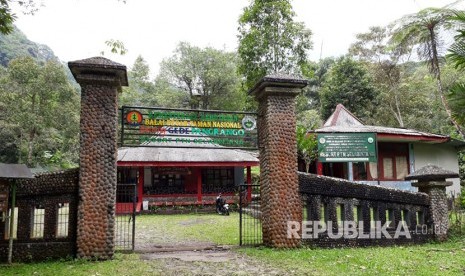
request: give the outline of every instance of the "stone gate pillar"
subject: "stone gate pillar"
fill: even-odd
[[[258,111],[258,122],[260,174],[263,241],[265,245],[278,248],[292,248],[300,245],[300,239],[291,239],[287,237],[287,225],[288,221],[302,222],[302,205],[299,193],[297,170],[296,118],[295,113],[295,98],[307,84],[307,80],[297,79],[292,77],[278,75],[280,76],[266,76],[260,80],[250,92],[255,97],[259,104]]]
[[[460,174],[450,171],[449,171],[435,165],[427,164],[429,165],[423,167],[404,178],[407,180],[416,180],[417,182],[412,183],[412,186],[417,187],[419,191],[428,194],[430,203],[429,210],[429,216],[428,221],[434,228],[434,236],[436,240],[443,241],[447,239],[447,234],[449,226],[449,217],[447,200],[446,187],[451,185],[453,183],[445,180],[449,178],[458,178]]]
[[[126,66],[122,65],[101,57],[96,57],[67,63],[70,69],[81,88],[80,141],[80,163],[79,196],[77,236],[77,256],[83,258],[110,259],[114,252],[114,236],[117,169],[116,165],[117,155],[117,95],[122,86],[128,86]]]

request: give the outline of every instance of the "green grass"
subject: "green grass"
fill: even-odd
[[[241,248],[239,251],[270,264],[299,275],[303,274],[310,275],[421,275],[463,275],[465,271],[465,239],[457,241],[450,241],[445,243],[410,246],[355,248],[333,249],[313,249],[307,248],[292,250],[278,250],[266,248]]]
[[[48,261],[39,263],[21,264],[21,263],[10,266],[4,265],[0,266],[0,275],[4,276],[15,275],[27,275],[48,276],[65,275],[88,276],[92,275],[96,276],[101,275],[160,275],[160,273],[153,270],[153,266],[151,266],[147,263],[140,260],[138,254],[116,254],[114,259],[109,261],[99,262],[95,261],[75,260]]]
[[[159,231],[175,237],[176,241],[202,241],[211,242],[222,245],[239,245],[239,215],[236,211],[227,216],[223,216],[216,214],[195,214],[167,215],[141,215],[136,218],[136,231],[143,229],[151,229],[151,231]]]

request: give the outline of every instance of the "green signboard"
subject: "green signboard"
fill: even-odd
[[[376,133],[321,133],[317,135],[318,143],[318,162],[377,162],[376,145]]]
[[[252,149],[257,149],[257,140],[256,114],[248,112],[214,111],[208,110],[176,109],[137,107],[123,106],[121,110],[121,146],[171,147],[177,147],[190,148],[194,147],[211,148]]]

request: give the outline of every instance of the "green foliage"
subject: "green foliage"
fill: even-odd
[[[294,21],[295,14],[289,0],[253,0],[248,7],[244,8],[243,13],[239,19],[239,44],[238,53],[240,58],[239,71],[245,78],[245,84],[246,90],[252,88],[259,79],[267,74],[276,73],[284,73],[297,75],[301,75],[307,71],[307,51],[312,48],[311,37],[311,31],[305,28],[303,23]]]
[[[120,106],[126,105],[127,106],[152,106],[156,105],[151,98],[151,95],[155,93],[155,88],[153,82],[150,81],[150,70],[149,66],[142,56],[138,56],[135,61],[132,67],[128,72],[128,77],[129,87],[123,87],[123,92],[118,100]]]
[[[323,119],[327,119],[339,103],[343,105],[357,116],[363,120],[370,117],[377,103],[378,93],[373,84],[371,77],[361,63],[354,60],[348,57],[340,57],[331,68],[327,75],[322,87],[320,95],[321,107],[321,115]]]
[[[110,48],[111,53],[122,55],[125,55],[128,51],[125,46],[123,42],[119,40],[110,39],[110,40],[105,41],[105,45]],[[104,53],[105,52],[102,52],[102,56]]]
[[[441,66],[443,59],[441,58],[444,47],[442,37],[444,30],[450,30],[454,25],[450,18],[453,14],[453,11],[449,9],[427,8],[415,14],[408,15],[401,18],[397,23],[398,26],[394,29],[391,41],[395,47],[409,47],[416,50],[419,57],[427,63],[431,74],[435,79],[437,84],[437,91],[442,103],[450,121],[454,126],[462,139],[465,139],[465,132],[455,119],[448,100],[446,99],[444,86],[441,80]]]
[[[173,56],[164,60],[161,64],[160,73],[156,80],[165,82],[164,86],[169,90],[176,89],[185,93],[188,97],[188,103],[191,108],[213,109],[234,110],[240,110],[244,109],[245,99],[244,91],[240,89],[240,80],[237,74],[237,59],[236,54],[219,50],[209,47],[203,49],[192,45],[186,42],[180,42],[175,50]],[[167,81],[172,86],[166,86]]]
[[[13,26],[10,33],[7,35],[0,33],[0,65],[6,67],[10,61],[16,58],[22,57],[29,56],[33,58],[39,62],[44,63],[50,60],[58,61],[58,59],[53,52],[48,46],[44,45],[38,44],[29,40],[17,27]]]
[[[24,163],[30,166],[42,165],[54,167],[69,167],[76,163],[78,158],[79,105],[79,100],[77,92],[69,82],[64,68],[61,64],[51,61],[40,65],[30,57],[25,57],[12,60],[6,70],[0,77],[0,94],[2,114],[0,121],[2,128],[2,135],[9,136],[10,146],[6,146],[8,150],[0,153],[2,159],[9,159],[9,161]],[[7,156],[14,151],[15,158]]]
[[[3,34],[8,34],[12,32],[13,30],[13,21],[15,20],[15,16],[11,11],[8,0],[0,0],[0,33]]]
[[[297,148],[299,157],[304,160],[306,168],[306,172],[308,172],[310,163],[318,157],[318,144],[315,135],[307,134],[307,128],[303,126],[297,126],[296,132]]]

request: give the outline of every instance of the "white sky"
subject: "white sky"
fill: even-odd
[[[170,57],[178,42],[185,41],[200,47],[210,46],[230,50],[237,50],[237,20],[243,8],[249,4],[249,0],[127,0],[126,4],[113,0],[43,0],[44,5],[35,16],[25,15],[15,9],[18,18],[16,24],[26,35],[29,39],[49,46],[62,61],[78,60],[99,55],[101,51],[105,51],[105,56],[130,68],[139,54],[149,63],[153,77],[158,72],[159,64],[163,58]],[[355,41],[355,34],[367,31],[370,26],[385,25],[407,14],[416,12],[427,7],[442,7],[454,0],[293,0],[293,7],[299,21],[304,21],[306,25],[314,34],[312,38],[314,45],[313,50],[309,53],[311,60],[318,60],[321,52],[322,57],[342,55],[346,53],[349,45]],[[129,52],[124,56],[112,55],[104,42],[109,39],[122,40]]]

